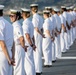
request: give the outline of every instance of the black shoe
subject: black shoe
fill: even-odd
[[[48,67],[46,68],[51,67],[52,67],[52,65],[44,65],[44,67]]]
[[[36,73],[36,75],[41,75],[41,73]]]
[[[41,73],[42,75],[42,72]]]
[[[57,61],[55,60],[51,61],[54,63]]]
[[[48,67],[52,67],[52,65],[48,65]]]

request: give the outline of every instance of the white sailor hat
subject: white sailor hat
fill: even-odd
[[[72,5],[74,6],[70,6],[70,8],[74,9],[73,8],[76,6]]]
[[[4,5],[0,5],[0,10],[3,10],[4,9]]]
[[[66,7],[67,10],[71,9],[69,8],[71,7]]]
[[[50,11],[46,10],[43,10],[43,13],[46,14],[50,14]]]
[[[14,9],[10,9],[10,12],[13,13],[17,13],[19,10]]]
[[[66,6],[61,6],[61,8],[66,8]]]
[[[21,11],[20,10],[12,9],[9,10],[9,15],[18,14],[16,13]]]
[[[75,12],[76,8],[73,9]]]
[[[30,9],[25,8],[21,8],[22,11],[26,12],[30,12]]]
[[[30,7],[38,7],[38,4],[31,4]]]
[[[46,9],[48,9],[47,5],[45,8]]]
[[[53,7],[53,10],[57,12],[58,12],[60,11],[61,10],[55,7]]]
[[[73,9],[74,7],[75,6],[70,6],[70,9]]]
[[[52,7],[51,6],[47,6],[47,7],[44,8],[46,9],[51,9]]]

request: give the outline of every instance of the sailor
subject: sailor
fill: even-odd
[[[25,75],[24,68],[24,64],[25,50],[25,45],[23,35],[21,24],[19,22],[20,18],[21,20],[21,15],[19,10],[14,9],[10,9],[10,15],[9,16],[13,26],[13,31],[14,35],[13,33],[14,37],[15,49],[15,63],[16,65],[14,67],[14,75]]]
[[[69,12],[71,16],[71,26],[70,24],[71,28],[70,30],[71,38],[71,46],[73,44],[74,40],[74,36],[73,32],[74,28],[74,23],[73,25],[74,20],[73,9],[70,5],[69,11],[70,9],[70,12]]]
[[[68,33],[68,45],[70,48],[71,45],[71,41],[70,43],[71,39],[71,35],[70,33],[71,29],[71,25],[72,19],[71,17],[72,17],[70,13],[70,7],[66,7],[68,19],[67,20],[70,30],[69,28]]]
[[[61,51],[60,43],[60,39],[61,27],[61,20],[59,16],[57,14],[58,10],[59,11],[57,7],[53,7],[52,13],[54,14],[54,17],[56,21],[56,31],[57,37],[55,37],[55,45],[56,53],[56,57],[59,58],[62,56]]]
[[[13,28],[11,24],[6,20],[3,18],[3,10],[4,6],[2,5],[0,5],[0,58],[1,56],[0,63],[0,75],[11,75],[12,73],[12,65],[16,65],[14,63],[14,52],[13,39]],[[13,47],[13,48],[12,49],[12,47]]]
[[[61,52],[66,52],[66,48],[65,43],[66,42],[64,38],[65,38],[64,35],[67,31],[66,30],[66,21],[62,14],[59,12],[61,11],[57,12],[57,13],[61,20],[61,29],[60,40],[61,48]],[[59,8],[59,10],[60,10],[60,9]]]
[[[43,23],[43,20],[41,16],[37,13],[38,11],[38,4],[31,4],[30,7],[31,7],[31,11],[33,15],[32,21],[34,28],[34,36],[36,48],[36,51],[34,53],[34,59],[35,65],[36,75],[41,75],[42,69],[42,37],[44,37],[44,36],[41,31]]]
[[[75,18],[74,22],[75,28],[75,40],[76,38],[76,8],[75,6],[73,13],[74,11]]]
[[[33,50],[35,50],[36,46],[35,47],[34,43],[32,39],[33,39],[34,28],[32,22],[32,20],[31,22],[29,18],[30,16],[30,9],[22,8],[21,7],[22,13],[22,17],[24,21],[23,22],[23,27],[22,25],[24,37],[25,41],[25,45],[27,45],[28,46],[26,54],[24,63],[25,63],[24,67],[25,65],[25,69],[26,75],[36,75],[35,68],[34,59],[33,54]]]
[[[74,6],[71,6],[71,14],[73,18],[72,20],[73,30],[73,43],[75,40],[75,23],[74,25],[75,19],[75,12],[73,10]]]
[[[66,21],[66,27],[67,33],[64,34],[66,46],[66,50],[70,49],[69,48],[68,43],[68,30],[70,30],[70,28],[67,21],[68,20],[68,16],[67,11],[65,6],[61,6],[61,8],[62,14]]]
[[[52,34],[52,30],[53,26],[52,28],[52,23],[50,19],[49,18],[50,11],[46,10],[43,11],[43,16],[45,20],[43,24],[43,32],[45,36],[45,38],[43,38],[42,48],[43,52],[44,60],[44,67],[51,67],[52,65],[52,43],[53,39]]]
[[[56,25],[56,21],[52,13],[52,7],[50,6],[46,8],[49,8],[46,10],[50,11],[50,13],[49,17],[51,21],[52,25],[51,23],[52,29],[52,35],[55,40],[55,35],[54,34]],[[56,40],[52,41],[52,62],[55,62],[56,60],[55,47],[55,41]]]

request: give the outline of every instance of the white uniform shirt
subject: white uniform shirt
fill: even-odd
[[[45,37],[49,37],[48,36],[46,32],[46,30],[50,30],[48,31],[52,32],[53,28],[51,25],[52,25],[52,23],[50,19],[48,18],[46,19],[45,20],[43,26],[44,33]],[[51,32],[51,34],[52,34],[52,33]]]
[[[75,13],[75,20],[76,18],[76,11]]]
[[[34,26],[35,27],[33,28],[38,27],[39,30],[42,29],[43,21],[42,17],[36,13],[33,15],[33,17],[32,22]]]
[[[53,30],[55,30],[56,26],[56,20],[54,16],[53,15],[50,17],[51,23],[52,21]]]
[[[70,25],[72,21],[71,15],[70,12],[67,12],[68,19],[67,20],[68,24]]]
[[[76,12],[74,10],[73,13],[74,21],[76,18]]]
[[[3,40],[5,42],[7,49],[8,47],[10,51],[13,45],[13,28],[11,24],[2,17],[0,17],[0,40]],[[2,50],[1,46],[0,49],[1,50]]]
[[[54,14],[54,16],[56,20],[56,26],[59,31],[60,31],[61,25],[61,21],[60,17],[56,14]]]
[[[70,13],[72,21],[74,20],[73,12],[71,10]]]
[[[13,27],[14,37],[15,45],[19,45],[20,43],[19,38],[24,35],[22,33],[22,28],[19,22],[20,21],[16,21],[13,23]]]
[[[61,24],[64,24],[63,16],[61,15],[59,15],[59,16],[61,20]]]
[[[61,20],[61,24],[64,24],[65,28],[66,26],[66,21],[64,17],[62,16],[64,15],[59,15],[59,16]]]
[[[62,14],[66,21],[68,20],[68,18],[67,14],[68,16],[67,12],[64,11],[63,14]]]
[[[25,19],[23,22],[23,27],[22,25],[24,37],[26,44],[27,45],[29,46],[30,45],[27,40],[25,34],[28,33],[29,34],[31,39],[33,38],[34,28],[32,23],[29,19],[30,18]]]

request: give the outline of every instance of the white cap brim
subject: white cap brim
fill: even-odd
[[[49,14],[51,12],[47,10],[43,10],[43,13],[45,13]]]
[[[65,6],[61,6],[61,8],[67,8]]]
[[[4,9],[4,5],[0,5],[0,10],[3,10]]]
[[[53,7],[47,6],[49,7],[45,7],[45,9],[51,9]]]
[[[58,12],[60,11],[61,10],[55,7],[52,9],[57,12]]]
[[[10,9],[10,12],[17,13],[19,11],[15,9]]]
[[[34,7],[39,5],[38,4],[31,4],[30,7]]]
[[[30,9],[25,8],[21,8],[22,11],[26,12],[30,12]]]

